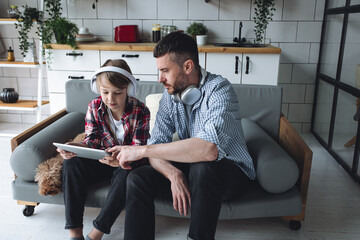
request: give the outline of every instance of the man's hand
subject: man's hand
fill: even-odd
[[[181,171],[179,171],[173,175],[170,180],[171,182],[171,188],[173,200],[173,205],[174,209],[180,213],[180,215],[182,215],[187,216],[188,212],[188,208],[189,210],[191,206],[191,196],[188,185],[187,180],[184,175]]]
[[[131,165],[130,164],[134,161],[135,161],[139,160],[143,158],[143,156],[142,154],[145,149],[144,146],[116,146],[114,147],[109,149],[108,152],[113,152],[118,151],[117,157],[116,157],[119,162],[119,165],[124,169],[131,169]]]

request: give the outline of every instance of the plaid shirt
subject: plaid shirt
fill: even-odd
[[[255,179],[255,171],[252,159],[248,152],[242,128],[238,99],[236,94],[229,81],[221,76],[208,73],[204,84],[199,88],[201,92],[201,97],[199,101],[194,104],[189,117],[189,121],[187,121],[187,115],[185,106],[181,103],[177,103],[171,98],[166,89],[159,104],[159,109],[157,113],[155,125],[148,143],[150,145],[154,144],[171,142],[174,133],[177,132],[180,139],[185,139],[195,137],[216,144],[218,151],[218,161],[225,158],[235,161],[238,165],[250,179]]]
[[[117,145],[117,140],[115,140],[108,122],[109,118],[106,105],[102,102],[101,96],[89,102],[87,113],[85,119],[85,138],[83,143],[87,144],[90,148],[103,149],[109,148]],[[150,136],[149,132],[150,118],[150,110],[141,102],[138,99],[130,97],[125,109],[125,111],[122,117],[125,134],[124,135],[124,145],[146,145],[147,140]]]

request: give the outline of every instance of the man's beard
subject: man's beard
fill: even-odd
[[[186,83],[185,78],[186,80],[186,75],[182,72],[176,79],[173,85],[170,85],[170,87],[174,90],[171,92],[170,93],[168,88],[168,92],[170,95],[174,95],[182,92],[186,87]]]

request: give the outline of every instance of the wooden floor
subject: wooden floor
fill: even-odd
[[[278,218],[219,221],[216,235],[216,239],[228,240],[237,239],[252,240],[277,239],[293,239],[360,240],[360,185],[354,182],[329,154],[319,145],[312,135],[302,135],[314,153],[308,198],[308,205],[306,213],[306,219],[302,224],[302,228],[298,231],[289,230],[286,222]],[[13,174],[9,163],[10,151],[10,137],[0,137],[0,201],[3,205],[0,209],[0,240],[53,240],[68,239],[68,234],[64,227],[64,207],[57,205],[41,204],[36,208],[33,216],[25,218],[22,214],[22,206],[18,206],[12,198],[11,185]],[[167,240],[175,240],[185,239],[189,223],[188,219],[181,219],[157,216],[156,221],[156,239]],[[110,235],[106,235],[103,239],[123,239],[124,214],[121,215],[114,225]],[[100,209],[87,208],[84,215],[85,233],[89,232],[92,227],[92,221],[98,213]]]

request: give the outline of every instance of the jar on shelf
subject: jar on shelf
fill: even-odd
[[[20,15],[20,11],[18,10],[18,6],[12,5],[8,10],[8,14],[9,18],[18,18]]]
[[[161,38],[162,38],[171,33],[171,32],[175,32],[177,30],[176,26],[170,25],[163,25],[161,28]]]
[[[17,92],[16,92],[14,88],[3,88],[3,90],[0,94],[0,100],[5,103],[14,103],[18,101],[19,96]]]
[[[9,49],[6,51],[8,52],[7,57],[7,61],[15,61],[14,52],[12,48],[10,46]]]
[[[161,29],[160,24],[153,24],[152,31],[152,42],[156,43],[160,40],[161,36]]]

